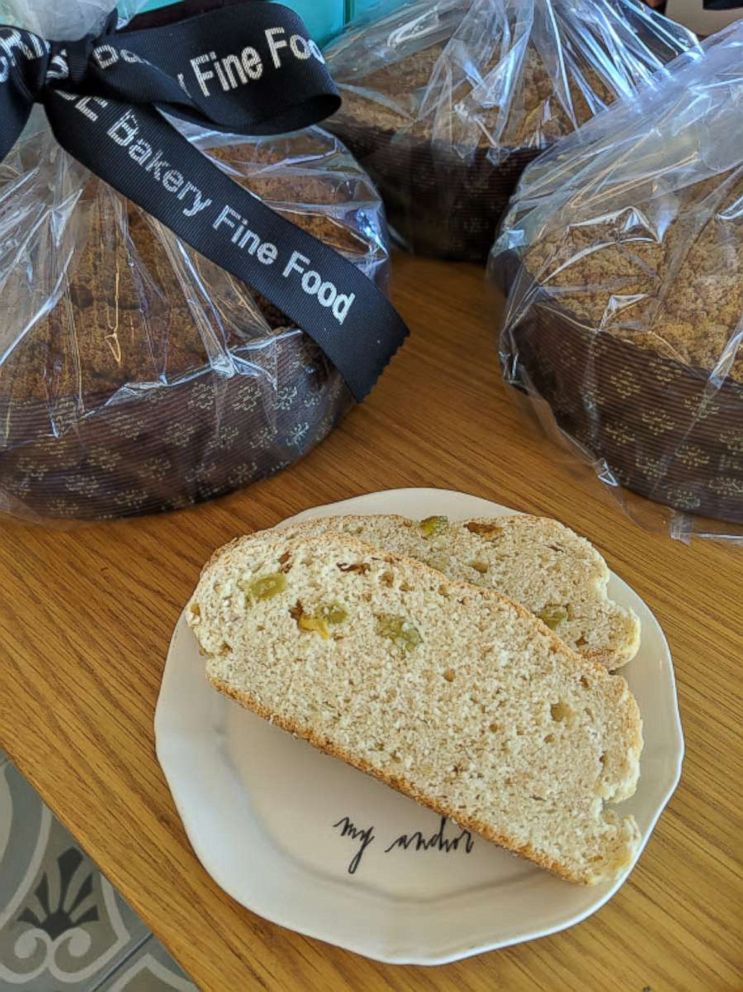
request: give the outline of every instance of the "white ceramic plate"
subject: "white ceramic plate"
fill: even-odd
[[[626,879],[592,888],[567,883],[446,822],[380,783],[281,731],[213,691],[206,681],[194,638],[181,615],[171,643],[155,718],[157,754],[193,848],[209,874],[236,900],[267,919],[297,931],[385,962],[428,964],[442,963],[556,932],[581,921],[605,903]],[[637,657],[623,669],[643,713],[645,741],[638,792],[619,809],[636,817],[645,844],[679,780],[684,747],[670,653],[660,626],[642,600],[619,578],[612,575],[609,591],[615,600],[634,609],[642,621],[642,643]],[[377,493],[306,511],[285,524],[310,517],[341,514],[396,513],[414,517],[442,514],[454,519],[515,512],[497,504],[461,493],[431,489],[407,489]]]

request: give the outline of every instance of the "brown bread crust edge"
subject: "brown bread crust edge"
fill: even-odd
[[[397,791],[439,814],[448,818],[461,827],[472,830],[487,840],[557,875],[565,880],[582,884],[591,884],[588,879],[571,875],[562,865],[535,852],[531,845],[519,845],[511,838],[497,833],[481,822],[460,812],[456,812],[444,803],[438,802],[418,790],[402,776],[392,776],[366,762],[363,758],[357,757],[311,731],[302,730],[298,725],[275,714],[249,694],[234,689],[225,683],[207,674],[207,678],[213,687],[223,694],[272,724],[306,741],[319,750],[330,756],[341,760],[357,769],[378,779]]]

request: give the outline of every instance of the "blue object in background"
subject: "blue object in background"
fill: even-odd
[[[354,0],[280,0],[287,6],[297,11],[303,19],[312,37],[321,45],[330,37],[339,32],[347,21],[349,14],[347,8],[355,6]]]
[[[305,22],[313,38],[322,45],[341,30],[345,24],[377,8],[386,10],[398,5],[403,0],[280,0],[286,5],[297,11]],[[174,0],[150,0],[143,10],[152,10],[171,4]]]

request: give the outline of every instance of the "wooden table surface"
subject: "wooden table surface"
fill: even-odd
[[[743,989],[742,784],[743,549],[701,541],[688,546],[636,526],[587,474],[575,473],[512,403],[499,381],[492,318],[500,303],[487,295],[479,268],[397,257],[394,294],[414,333],[372,394],[323,445],[296,467],[229,498],[180,513],[61,531],[3,522],[0,543],[0,743],[117,887],[203,990],[458,990],[563,990],[629,992],[717,992]],[[526,511],[555,516],[591,539],[653,609],[667,633],[674,655],[687,750],[682,782],[627,884],[592,918],[561,934],[451,965],[429,969],[381,965],[267,923],[222,894],[198,863],[187,840],[154,754],[153,717],[168,640],[204,561],[215,547],[245,531],[265,527],[305,508],[375,490],[406,486],[436,486],[467,491]]]

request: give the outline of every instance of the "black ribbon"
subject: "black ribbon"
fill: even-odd
[[[121,193],[145,209],[202,254],[247,283],[313,337],[339,371],[356,399],[364,398],[407,333],[407,327],[387,299],[355,265],[263,204],[204,156],[160,112],[216,130],[243,135],[280,134],[316,123],[334,112],[341,103],[320,53],[297,14],[281,5],[250,0],[199,0],[200,13],[193,15],[193,2],[165,8],[156,27],[146,14],[119,31],[116,12],[110,13],[102,33],[73,42],[49,42],[25,30],[0,25],[0,162],[15,144],[35,102],[42,103],[56,139],[68,152]]]

